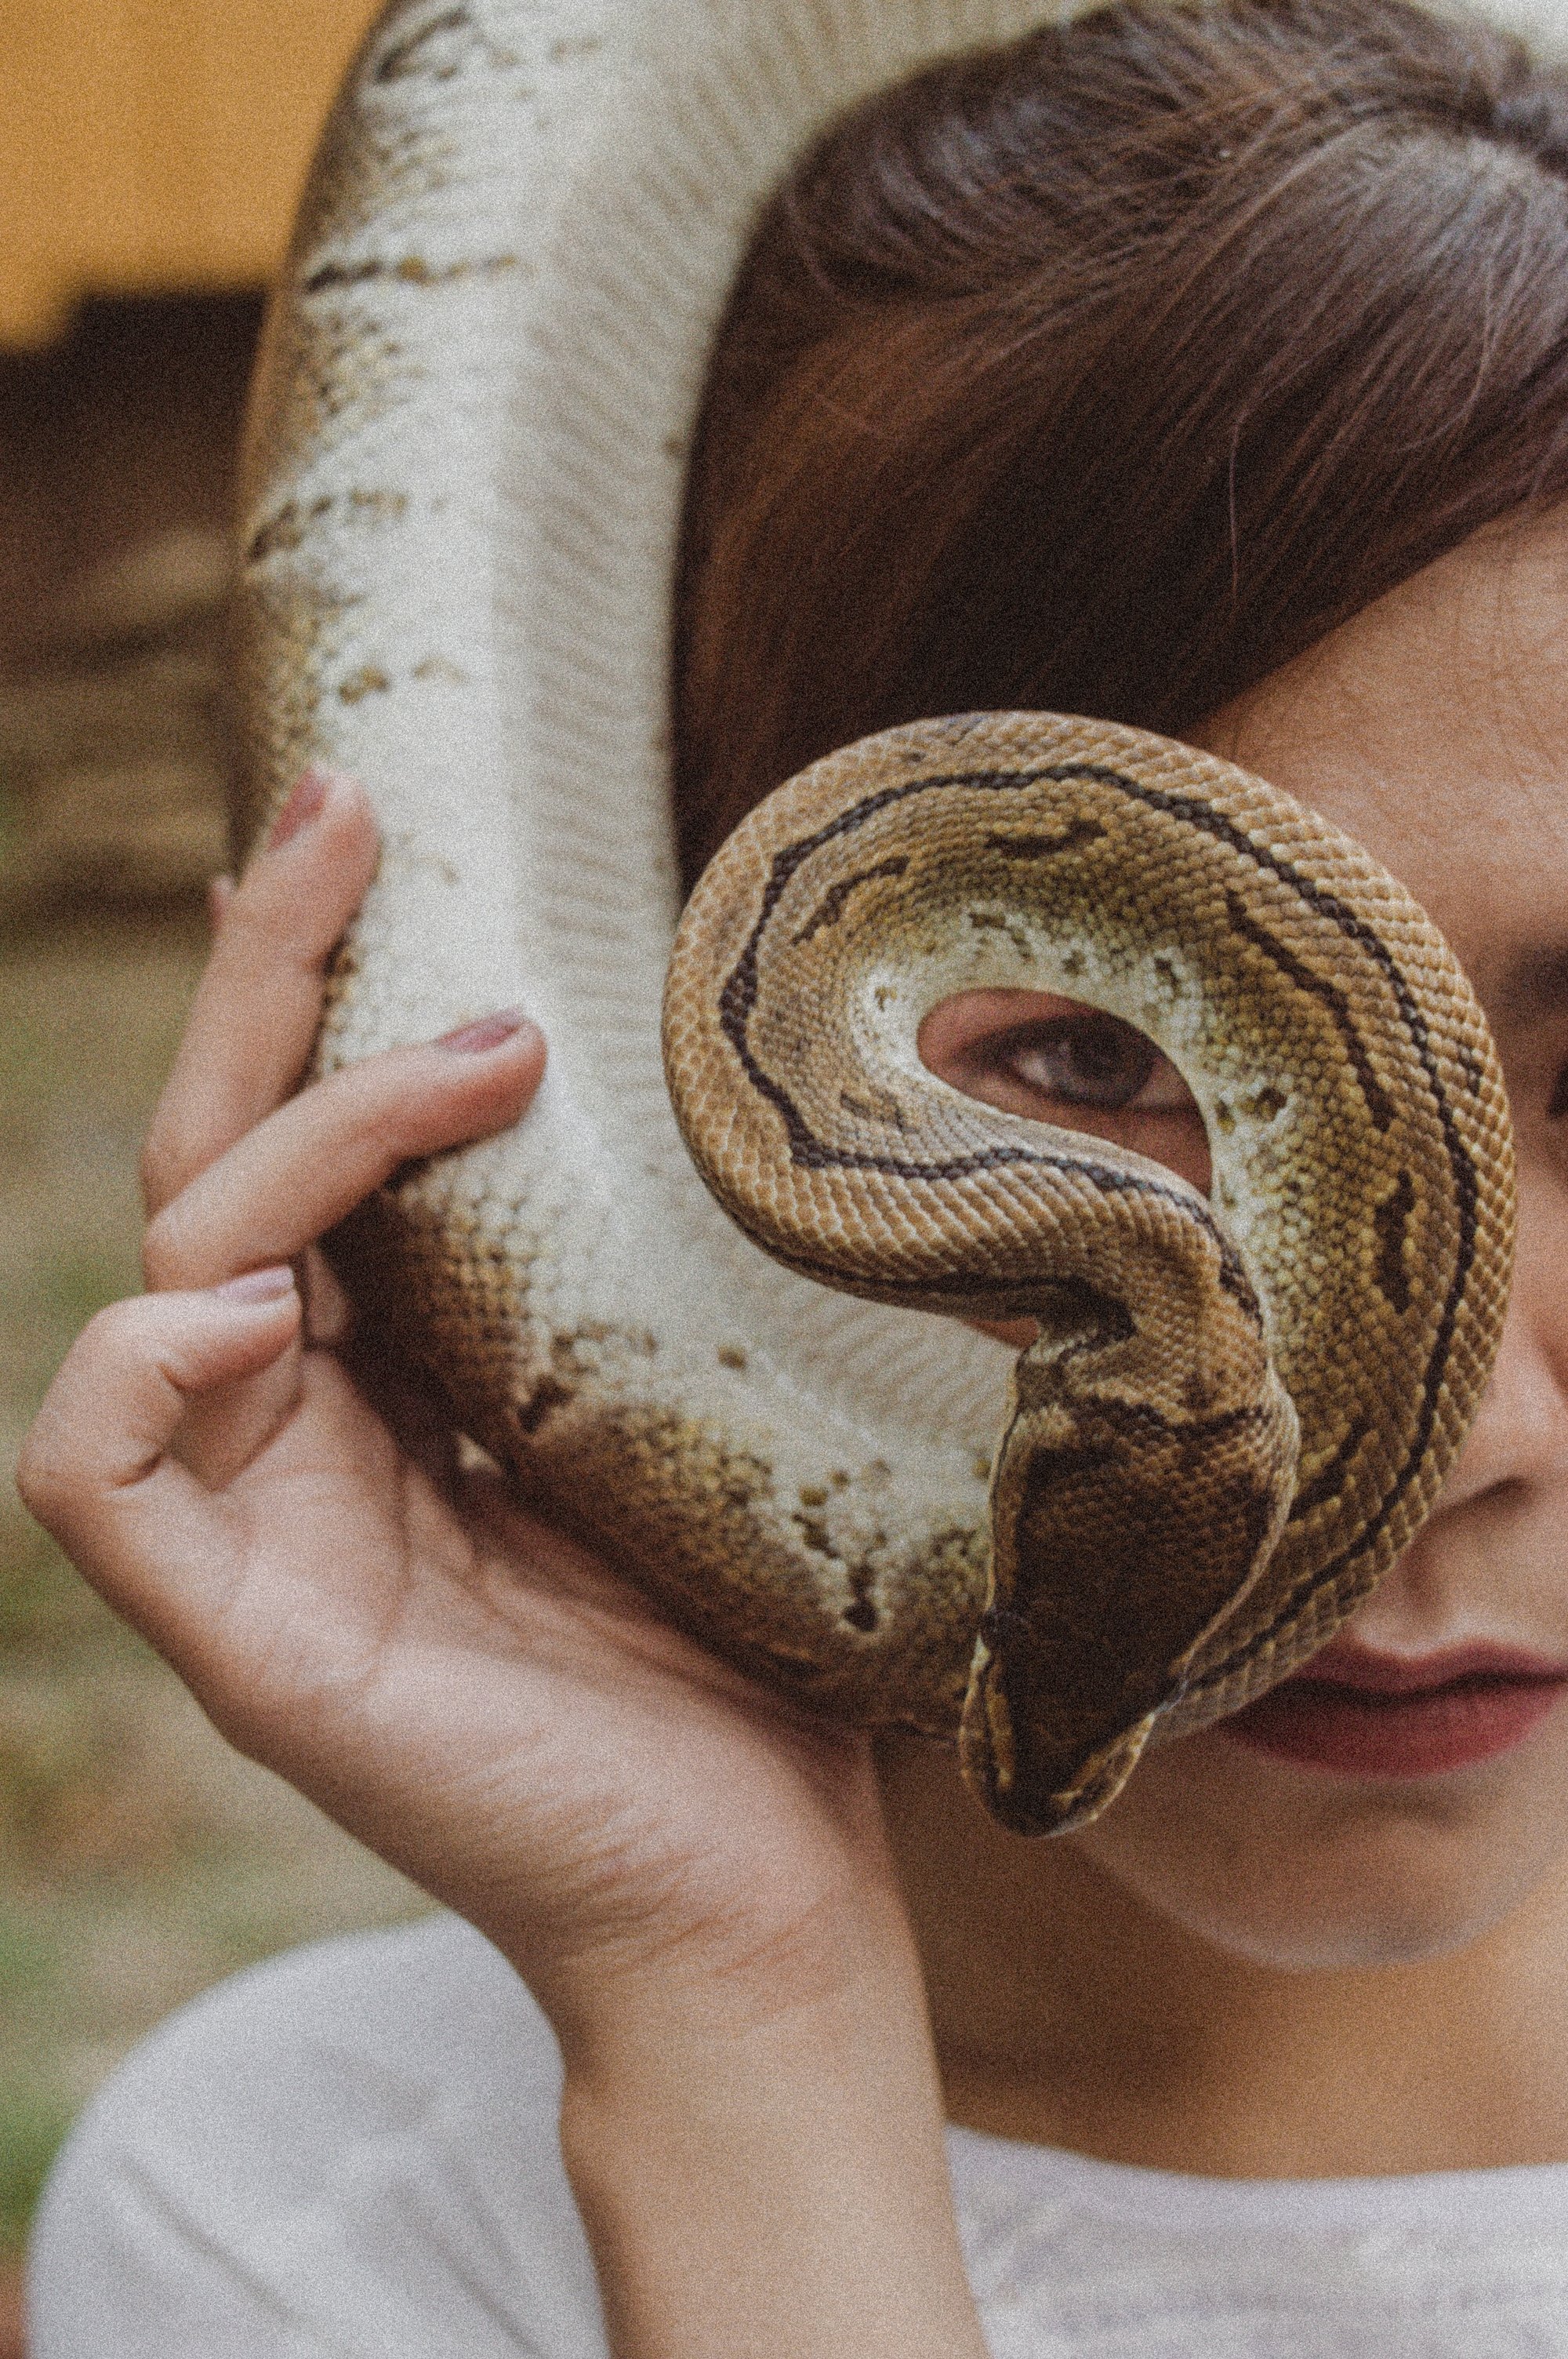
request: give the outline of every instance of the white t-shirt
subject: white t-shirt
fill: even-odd
[[[461,1921],[438,1917],[408,1929],[323,1944],[253,1970],[184,2009],[137,2051],[90,2108],[51,2180],[34,2245],[32,2359],[607,2359],[592,2268],[557,2144],[559,2063],[548,2026],[504,1960]],[[965,2251],[993,2359],[1568,2359],[1568,2165],[1344,2181],[1229,2182],[1132,2169],[955,2130],[949,2154]],[[657,2201],[657,2152],[647,2156],[651,2201]]]

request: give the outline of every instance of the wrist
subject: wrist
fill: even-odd
[[[654,2008],[569,2060],[563,2094],[562,2141],[567,2169],[594,2252],[617,2359],[983,2359],[983,2347],[963,2270],[948,2183],[940,2091],[917,1974],[860,1977],[769,2016],[713,2009],[700,2026],[687,2007]]]
[[[874,1881],[779,1938],[720,1962],[709,1945],[697,1962],[679,1951],[577,2010],[563,2039],[562,2153],[597,2263],[612,2347],[622,2359],[983,2359],[983,2347],[963,2270],[947,2175],[942,2104],[919,1964],[901,1902]]]
[[[875,1940],[862,1925],[815,1930],[768,1942],[765,1954],[719,1963],[706,1951],[696,1964],[680,1953],[629,1974],[599,1975],[591,2005],[581,1998],[557,2027],[563,2055],[565,2107],[595,2138],[636,2114],[719,2117],[738,2130],[754,2117],[760,2130],[776,2111],[772,2091],[785,2084],[832,2087],[845,2103],[884,2083],[928,2099],[939,2131],[940,2101],[922,1975],[907,1921],[901,1912]]]

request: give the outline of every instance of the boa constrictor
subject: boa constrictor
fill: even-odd
[[[673,1117],[661,1064],[659,1005],[679,904],[668,810],[669,601],[687,450],[711,341],[760,201],[814,133],[846,104],[939,55],[1018,36],[1062,0],[393,0],[369,36],[327,131],[266,337],[247,468],[238,641],[249,759],[236,832],[245,847],[308,759],[351,766],[374,793],[384,842],[380,875],[345,951],[319,1057],[324,1069],[518,1003],[542,1020],[552,1048],[544,1090],[513,1133],[401,1176],[343,1239],[345,1266],[452,1397],[469,1432],[556,1511],[611,1548],[686,1625],[741,1664],[830,1709],[951,1737],[962,1722],[989,1581],[988,1484],[1013,1354],[962,1325],[838,1291],[761,1255],[701,1186]],[[1157,1740],[1238,1705],[1322,1643],[1430,1499],[1481,1377],[1504,1271],[1495,1256],[1411,1475],[1374,1540],[1355,1524],[1410,1431],[1407,1394],[1327,1481],[1325,1408],[1295,1397],[1284,1324],[1271,1340],[1303,1428],[1303,1511],[1212,1646],[1201,1638],[1214,1593],[1199,1582],[1152,1650],[1135,1634],[1120,1735],[1101,1680],[1073,1771],[1032,1704],[1011,1801],[1004,1793],[1010,1625],[990,1624],[968,1748],[982,1783],[1017,1823],[1069,1820],[1106,1790],[1160,1698]],[[1495,1108],[1493,1071],[1479,1033],[1431,1096],[1399,1206],[1422,1352],[1432,1346],[1423,1256],[1439,1247],[1430,1123]],[[1054,920],[1026,895],[999,929],[969,929],[967,981],[1019,983],[1022,940],[1049,967]],[[1304,1578],[1296,1531],[1343,1510],[1344,1579]],[[1238,1234],[1212,1269],[1243,1267],[1268,1325],[1276,1307],[1276,1263]],[[1397,1223],[1379,1198],[1345,1277]],[[1273,887],[1234,886],[1274,940]],[[1501,1162],[1487,1235],[1503,1236]],[[1029,1615],[1044,1593],[1014,1572]]]

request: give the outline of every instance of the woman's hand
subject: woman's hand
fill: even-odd
[[[544,1042],[521,1017],[485,1017],[444,1041],[387,1052],[297,1091],[320,1016],[326,962],[373,875],[377,841],[366,798],[351,781],[308,777],[221,914],[213,953],[146,1146],[146,1294],[101,1312],[75,1343],[23,1451],[22,1495],[108,1601],[168,1658],[222,1733],[492,1938],[527,1977],[557,2027],[568,2068],[564,2139],[622,2352],[955,2353],[981,2348],[957,2258],[922,1991],[862,1738],[770,1698],[676,1632],[615,1572],[522,1510],[492,1475],[460,1472],[434,1421],[389,1394],[391,1423],[344,1368],[345,1312],[315,1242],[404,1162],[499,1130],[524,1114],[544,1070]],[[661,2153],[659,2204],[649,2213],[644,2169],[650,2139]]]

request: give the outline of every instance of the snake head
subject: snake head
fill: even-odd
[[[1119,1790],[1164,1712],[1182,1701],[1193,1656],[1241,1605],[1275,1549],[1293,1493],[1299,1435],[1297,1416],[1265,1349],[1257,1305],[1215,1281],[1218,1255],[1158,1256],[1122,1275],[1138,1282],[1133,1299],[1104,1297],[1072,1333],[1048,1322],[1017,1364],[990,1488],[991,1594],[978,1636],[959,1738],[965,1777],[1001,1822],[1025,1835],[1064,1832],[1094,1817]]]

